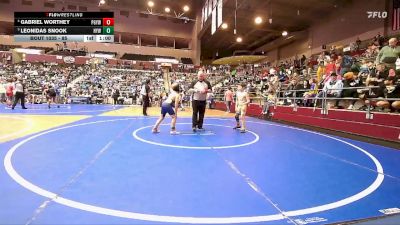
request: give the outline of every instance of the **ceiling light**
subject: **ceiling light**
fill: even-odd
[[[263,21],[261,17],[259,16],[257,17],[256,17],[254,21],[255,21],[256,24],[261,24]]]
[[[170,12],[170,8],[169,7],[165,7],[165,12],[168,13]]]
[[[150,8],[154,7],[154,2],[152,1],[148,1],[148,3],[147,3]]]
[[[105,4],[105,0],[100,0],[99,3],[99,5],[101,5]]]
[[[288,32],[287,31],[283,31],[282,33],[282,37],[283,35],[284,37],[288,35]]]
[[[240,43],[241,41],[242,43],[242,38],[241,37],[237,37],[236,41]]]
[[[188,12],[190,10],[189,6],[185,5],[183,8],[184,13],[185,12]]]
[[[223,23],[221,26],[222,29],[227,29],[228,27],[227,23]]]

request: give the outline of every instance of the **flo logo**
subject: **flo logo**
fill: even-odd
[[[368,18],[380,18],[382,19],[387,18],[388,14],[386,11],[381,11],[383,12],[377,11],[367,11]]]

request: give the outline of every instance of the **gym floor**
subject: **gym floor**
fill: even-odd
[[[29,105],[27,111],[17,108],[13,111],[0,106],[0,157],[4,165],[0,169],[0,224],[175,224],[179,223],[212,224],[250,223],[267,224],[327,224],[380,216],[400,212],[400,151],[395,149],[248,117],[248,132],[243,134],[232,129],[235,124],[233,114],[207,109],[204,132],[191,133],[191,110],[179,111],[177,130],[182,132],[178,135],[169,135],[169,116],[161,126],[161,133],[153,134],[151,128],[159,114],[159,108],[149,108],[149,117],[141,117],[141,107],[130,107],[103,105],[59,105],[47,110],[46,105]]]

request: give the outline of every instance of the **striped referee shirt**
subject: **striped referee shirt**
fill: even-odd
[[[206,101],[207,95],[207,93],[200,93],[200,91],[205,89],[207,90],[212,89],[210,82],[205,80],[203,81],[197,80],[199,81],[196,81],[192,82],[189,88],[192,89],[196,90],[195,91],[193,95],[193,100],[200,101]]]

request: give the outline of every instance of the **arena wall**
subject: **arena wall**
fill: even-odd
[[[187,58],[191,58],[193,54],[191,50],[164,48],[153,47],[141,46],[128,45],[120,44],[98,43],[79,43],[78,46],[86,46],[90,52],[99,51],[106,51],[117,52],[121,57],[125,53],[141,54],[146,55],[151,55],[172,56],[178,58],[186,57]],[[12,36],[4,35],[0,35],[0,43],[7,45],[20,45],[23,47],[33,46],[42,47],[50,47],[55,48],[56,43],[48,42],[14,42],[14,38]]]
[[[320,110],[313,110],[313,108],[302,108],[300,107],[295,110],[291,107],[285,106],[270,107],[271,119],[281,121],[283,121],[316,127],[320,128],[337,131],[378,139],[396,142],[400,142],[400,117],[398,114],[380,113],[374,113],[370,119],[366,119],[366,112],[357,111],[335,110],[330,110],[328,114],[321,114]],[[257,104],[250,104],[248,108],[247,115],[255,117],[264,117],[261,106]],[[220,110],[226,110],[225,102],[216,102],[216,108]],[[231,111],[234,111],[234,106],[232,106]]]

